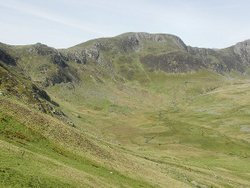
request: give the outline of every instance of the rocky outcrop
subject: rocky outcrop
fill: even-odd
[[[13,96],[37,109],[45,113],[53,115],[56,115],[55,112],[60,113],[60,110],[56,109],[59,105],[53,101],[51,99],[47,93],[47,92],[43,90],[26,78],[16,73],[12,73],[8,68],[1,66],[0,67],[0,90],[2,94],[9,96]],[[60,114],[63,115],[63,113]]]
[[[83,50],[84,51],[71,52],[65,53],[67,58],[68,58],[69,61],[73,61],[79,64],[86,64],[87,62],[87,57],[85,51]]]
[[[58,53],[51,54],[50,57],[53,63],[63,68],[68,67],[67,60],[68,62],[68,58],[62,55],[61,53],[57,52]]]
[[[16,65],[16,60],[10,55],[5,51],[2,49],[0,49],[0,61],[1,61],[6,64],[9,65]]]
[[[98,42],[97,42],[91,46],[87,48],[75,50],[69,51],[64,51],[64,53],[68,61],[73,61],[79,64],[87,64],[87,62],[92,62],[101,63],[100,58],[100,52],[102,49],[102,44]]]
[[[170,43],[174,44],[177,49],[186,50],[187,50],[187,47],[183,41],[178,37],[174,35],[164,34],[153,34],[142,32],[138,32],[140,33],[127,33],[117,36],[117,38],[120,38],[122,42],[121,45],[123,48],[132,50],[137,51],[140,49],[143,50],[143,43],[149,41],[155,43],[155,44],[160,43]],[[141,44],[142,48],[138,48]]]
[[[60,52],[56,49],[40,43],[38,43],[32,46],[32,47],[28,49],[28,52],[31,54],[36,54],[40,56],[46,56],[50,58],[51,60],[51,62],[64,68],[68,66],[67,63],[68,60],[66,56],[65,56]]]
[[[73,55],[70,56],[70,55],[61,50],[58,50],[54,48],[49,47],[46,45],[39,43],[36,44],[28,47],[27,51],[28,51],[27,57],[28,56],[37,56],[41,58],[46,58],[48,64],[42,64],[40,67],[39,65],[37,71],[44,75],[44,76],[43,80],[41,84],[46,87],[50,85],[53,85],[61,83],[74,82],[72,81],[77,82],[79,79],[77,72],[77,70],[67,64],[73,59],[77,59],[77,57]],[[49,68],[51,69],[50,63],[54,64],[53,71],[49,70]]]
[[[237,54],[242,62],[243,63],[246,65],[249,65],[250,63],[250,40],[247,40],[236,44],[233,48],[234,53]]]
[[[27,50],[31,53],[35,53],[42,56],[45,56],[53,54],[58,53],[56,49],[53,48],[41,43],[37,43],[37,44],[32,45],[32,47]]]
[[[129,36],[123,39],[121,39],[120,48],[123,52],[128,53],[126,52],[137,51],[139,50],[139,37],[135,36],[137,35],[131,35],[133,36]]]
[[[151,54],[143,57],[140,60],[141,62],[152,70],[160,70],[162,71],[176,73],[181,72],[185,72],[196,71],[203,68],[206,68],[206,66],[202,60],[201,58],[197,57],[185,52],[184,52],[179,51],[170,53],[166,54],[156,55]]]

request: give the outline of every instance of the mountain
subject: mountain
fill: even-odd
[[[242,54],[242,50],[248,55],[247,47],[248,43],[244,42],[228,48],[219,50],[194,48],[187,45],[179,38],[173,35],[140,33],[128,33],[109,39],[99,39],[78,45],[69,49],[75,52],[76,61],[78,62],[87,63],[87,56],[96,62],[101,61],[102,57],[105,60],[108,55],[108,60],[112,59],[119,54],[120,58],[125,58],[128,54],[134,57],[132,61],[138,61],[150,69],[155,70],[162,70],[168,72],[184,72],[202,69],[210,69],[219,72],[236,70],[243,71],[245,67],[243,66],[249,66],[249,59]],[[118,60],[117,63],[122,62]]]
[[[250,40],[244,41],[223,49],[207,49],[188,46],[177,36],[165,34],[133,33],[126,33],[115,37],[90,40],[67,49],[56,49],[40,43],[32,45],[7,45],[0,42],[0,186],[7,187],[250,187],[250,152],[249,98],[250,90],[249,79],[250,53]]]
[[[34,81],[40,82],[45,86],[51,85],[64,82],[75,82],[79,81],[78,68],[78,64],[85,65],[94,72],[99,72],[105,77],[113,79],[126,79],[130,80],[134,78],[138,75],[143,76],[145,72],[159,71],[179,73],[184,72],[190,72],[204,69],[214,71],[219,73],[237,71],[243,73],[249,68],[249,41],[245,41],[224,49],[212,49],[196,48],[188,46],[179,38],[173,35],[161,34],[137,33],[126,33],[116,37],[110,38],[104,38],[92,40],[67,49],[58,50],[39,43],[34,45],[20,46],[9,46],[2,44],[0,50],[1,60],[8,64],[15,64],[14,58],[18,60],[18,64],[29,77]],[[4,53],[4,49],[8,49],[8,54]]]

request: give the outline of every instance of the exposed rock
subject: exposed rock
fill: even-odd
[[[46,100],[52,104],[56,106],[59,106],[59,104],[51,100],[50,96],[47,94],[47,92],[39,88],[34,84],[32,84],[32,88],[33,92],[39,96],[39,98],[42,98]]]
[[[55,64],[59,65],[60,67],[64,68],[68,66],[66,62],[67,60],[69,60],[60,53],[58,52],[52,55],[51,56],[52,62]]]
[[[140,33],[126,33],[119,36],[128,36],[127,40],[126,38],[128,44],[131,44],[131,46],[136,46],[140,43],[144,41],[150,41],[158,43],[167,43],[171,41],[171,42],[175,44],[177,48],[181,49],[186,50],[187,47],[183,41],[178,37],[174,35],[164,34],[153,34],[142,32],[138,32]]]
[[[58,52],[57,51],[57,50],[51,47],[48,47],[47,45],[40,43],[38,43],[34,45],[33,44],[32,48],[29,49],[30,54],[31,53],[35,53],[34,52],[38,54],[39,55],[45,56],[46,55],[50,55]]]
[[[69,61],[73,61],[79,64],[85,64],[87,63],[87,59],[85,51],[83,50],[84,51],[79,51],[67,53],[66,55]]]
[[[149,67],[153,70],[162,70],[168,72],[183,72],[194,71],[203,68],[205,68],[205,66],[201,59],[191,55],[187,53],[179,52],[174,52],[172,53],[165,54],[159,55],[148,55],[141,58],[141,62]]]
[[[137,51],[139,48],[139,41],[137,36],[133,35],[134,36],[128,36],[128,38],[122,39],[121,44],[121,49],[125,52],[133,51]]]
[[[8,65],[16,65],[16,60],[10,55],[6,52],[4,50],[0,49],[0,61],[1,61]]]
[[[236,44],[233,49],[235,53],[236,54],[240,57],[241,61],[246,65],[249,65],[250,63],[250,40],[247,40]]]
[[[73,122],[69,121],[65,122],[72,127],[75,127],[75,124]]]
[[[95,62],[100,63],[99,59],[100,55],[100,51],[99,47],[100,45],[101,44],[97,43],[92,46],[92,47],[80,50],[74,51],[66,52],[66,56],[69,61],[73,61],[80,64],[87,64],[87,62]]]

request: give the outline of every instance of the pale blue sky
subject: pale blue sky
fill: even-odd
[[[39,42],[45,43],[50,46],[61,48],[69,47],[74,45],[94,38],[114,36],[126,32],[136,32],[167,33],[174,34],[182,38],[187,45],[202,47],[219,48],[226,47],[243,40],[250,39],[250,26],[249,22],[250,14],[250,0],[40,0],[0,0],[0,42],[11,44],[29,44]]]

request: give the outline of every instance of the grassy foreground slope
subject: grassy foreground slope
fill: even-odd
[[[150,187],[172,183],[181,186],[182,184],[170,178],[157,182],[150,182],[149,177],[160,178],[155,175],[158,170],[151,163],[144,167],[145,160],[140,160],[128,154],[124,154],[111,148],[108,144],[104,144],[92,139],[80,132],[51,117],[33,111],[20,104],[11,102],[5,99],[1,99],[1,130],[1,146],[0,161],[1,167],[0,174],[2,186],[21,187],[115,187]]]

